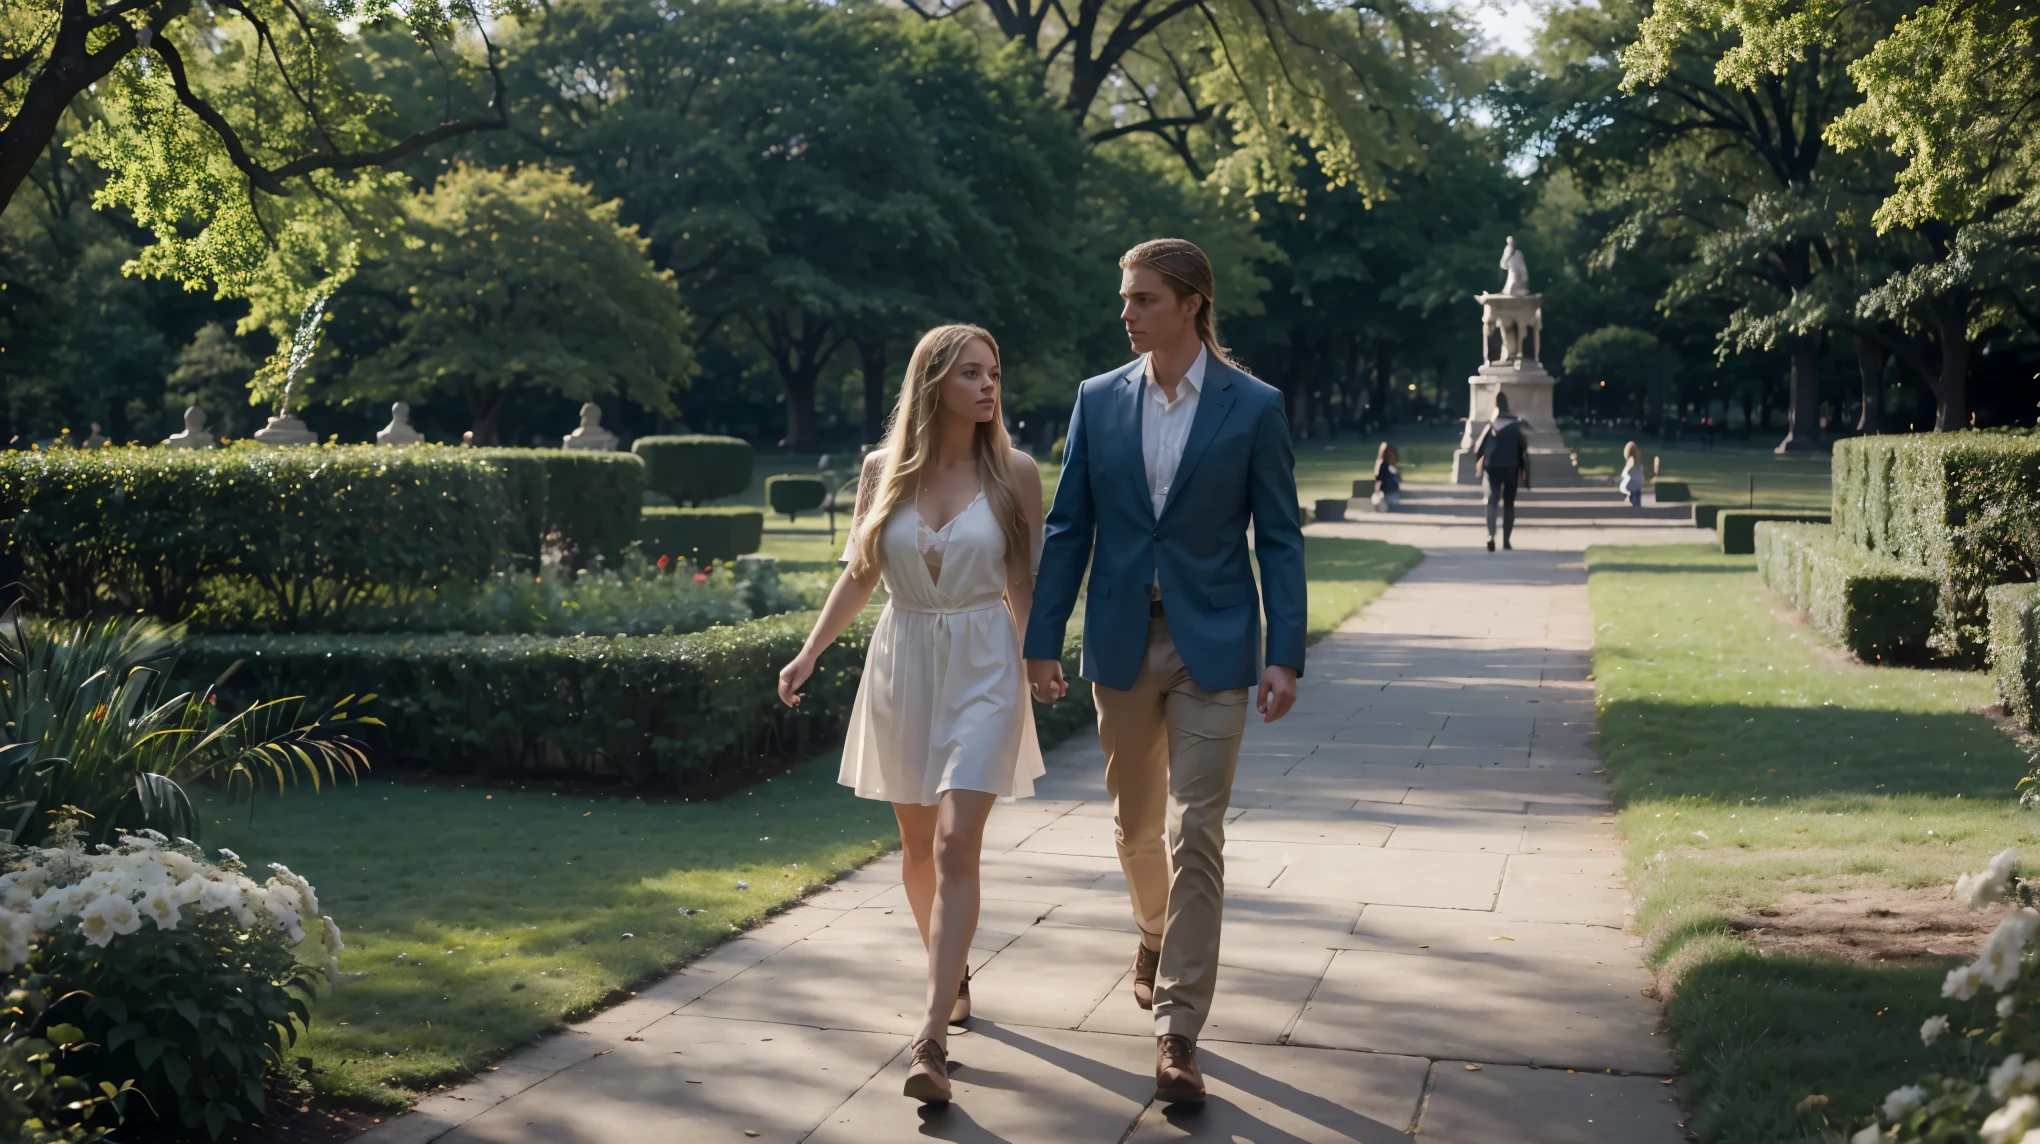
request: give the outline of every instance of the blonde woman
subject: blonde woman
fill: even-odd
[[[979,912],[979,862],[984,826],[996,797],[1026,797],[1044,771],[1021,661],[1019,635],[1027,624],[1044,517],[1040,473],[1032,458],[1012,448],[1000,415],[1000,361],[996,341],[982,328],[950,324],[927,332],[914,350],[884,441],[865,461],[846,556],[847,563],[801,652],[780,672],[780,696],[792,706],[821,653],[866,605],[881,581],[890,596],[872,637],[844,748],[839,780],[862,797],[892,802],[903,843],[905,888],[929,958],[925,1017],[914,1038],[905,1095],[931,1104],[950,1100],[946,1047],[948,1025],[969,1017],[967,959]]]
[[[1644,483],[1641,460],[1641,451],[1637,442],[1629,441],[1625,446],[1623,452],[1625,463],[1618,482],[1618,487],[1625,496],[1632,507],[1640,507]]]

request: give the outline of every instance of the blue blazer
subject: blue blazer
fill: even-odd
[[[1186,668],[1201,687],[1217,690],[1255,686],[1263,663],[1260,604],[1264,604],[1267,627],[1265,661],[1304,670],[1307,622],[1304,552],[1289,435],[1280,391],[1214,358],[1208,358],[1204,382],[1172,491],[1158,519],[1153,510],[1141,444],[1141,421],[1147,405],[1142,360],[1082,382],[1066,435],[1064,467],[1045,525],[1044,545],[1023,652],[1028,659],[1060,659],[1066,624],[1089,566],[1081,674],[1115,690],[1130,690],[1144,665],[1151,585],[1157,574],[1171,633]],[[1265,599],[1258,599],[1246,541],[1250,517]]]

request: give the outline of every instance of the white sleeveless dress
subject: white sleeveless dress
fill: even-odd
[[[862,797],[898,803],[936,805],[943,790],[974,790],[1006,797],[1030,797],[1035,779],[1044,773],[1015,627],[1004,601],[1006,570],[1004,534],[982,493],[939,533],[926,527],[912,502],[900,506],[880,533],[880,575],[889,597],[874,631],[844,745],[839,780]],[[922,554],[924,543],[941,552],[939,581],[931,577]]]

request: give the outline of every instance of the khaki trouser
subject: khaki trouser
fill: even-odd
[[[1196,1038],[1209,1012],[1217,977],[1223,904],[1224,824],[1248,707],[1247,688],[1211,691],[1197,685],[1183,664],[1164,618],[1151,620],[1145,662],[1131,690],[1122,691],[1094,684],[1108,789],[1114,800],[1116,848],[1128,883],[1134,916],[1148,948],[1161,950],[1153,1002],[1157,1035],[1174,1033]]]

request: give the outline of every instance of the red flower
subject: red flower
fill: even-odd
[[[697,572],[693,578],[695,583],[704,583],[710,578],[706,572]]]
[[[668,568],[670,561],[670,556],[662,554],[656,562],[656,566],[662,571]]]

